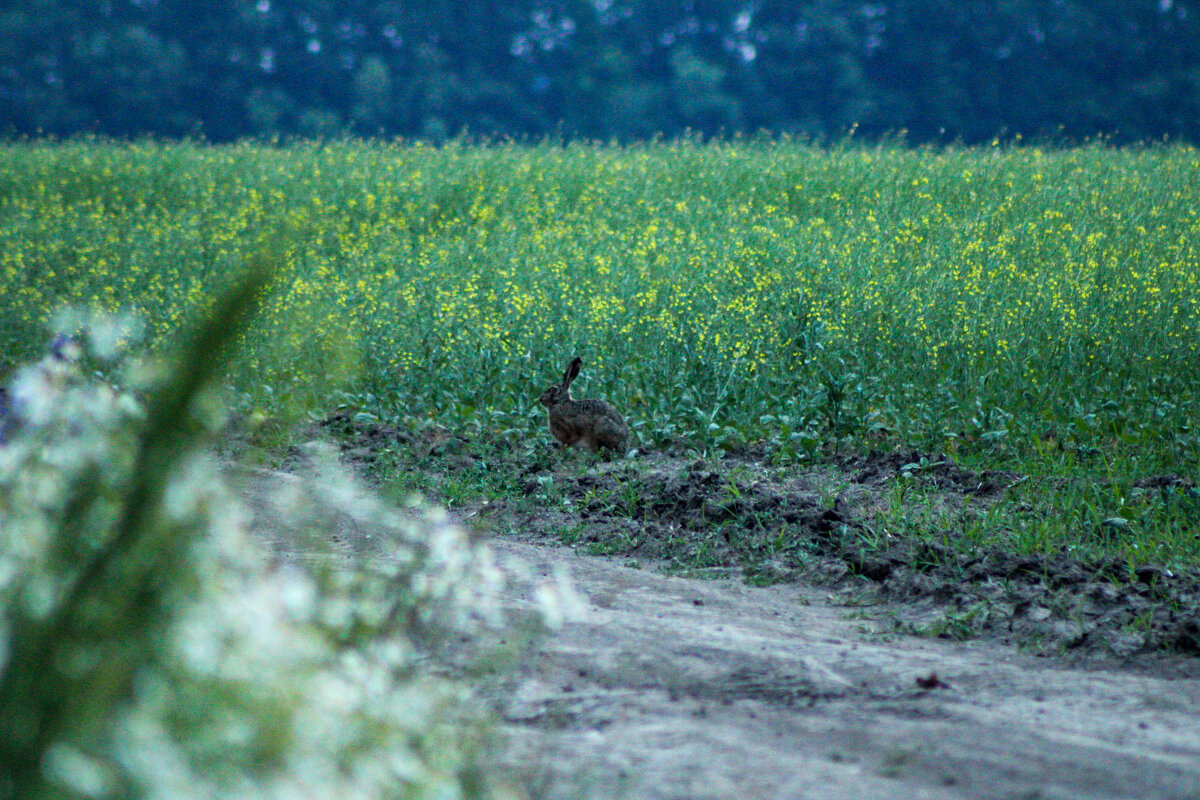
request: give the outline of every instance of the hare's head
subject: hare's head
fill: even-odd
[[[561,385],[556,384],[543,391],[539,398],[539,402],[546,407],[550,407],[566,400],[570,400],[569,390],[564,389]]]
[[[575,357],[569,364],[564,372],[562,381],[547,388],[539,397],[539,402],[547,407],[572,400],[570,393],[570,384],[578,375],[582,365],[581,357]]]

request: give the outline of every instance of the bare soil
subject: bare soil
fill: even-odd
[[[948,510],[947,518],[964,519],[983,512],[1025,477],[1008,471],[973,472],[947,456],[905,452],[868,452],[808,465],[773,465],[767,453],[743,452],[704,461],[681,448],[598,463],[583,453],[548,446],[531,452],[434,427],[418,432],[357,420],[343,411],[320,423],[320,431],[340,441],[346,460],[369,472],[382,452],[404,452],[403,469],[427,473],[434,482],[500,472],[507,482],[502,496],[457,503],[457,513],[484,534],[543,544],[568,543],[591,553],[617,555],[670,573],[740,575],[756,585],[799,580],[855,596],[860,603],[888,602],[896,630],[962,638],[986,637],[1046,653],[1086,660],[1179,654],[1200,658],[1200,569],[1174,570],[1150,563],[1132,565],[1119,557],[1089,558],[1076,552],[1014,553],[999,545],[973,545],[959,528],[916,530],[902,535],[886,532],[878,517],[891,503],[897,477],[903,475],[910,495]],[[1146,492],[1193,484],[1176,475],[1155,475],[1138,482]]]
[[[576,511],[538,510],[522,514],[504,503],[479,511],[498,528],[530,541],[554,541],[565,527],[575,526],[574,540],[601,552],[630,556],[663,566],[693,569],[698,562],[717,569],[734,567],[755,583],[803,580],[858,595],[861,602],[892,601],[896,627],[962,638],[986,636],[1057,654],[1121,657],[1168,652],[1200,656],[1200,570],[1174,571],[1151,564],[1132,566],[1118,558],[1086,560],[1070,552],[1017,554],[999,547],[962,545],[957,530],[926,530],[906,538],[879,533],[874,516],[885,503],[886,483],[908,465],[932,463],[910,478],[944,505],[959,509],[985,506],[1020,477],[1009,473],[971,473],[946,458],[924,459],[917,453],[870,453],[804,469],[773,468],[753,458],[731,457],[715,463],[658,455],[599,467],[579,475],[578,468],[560,467],[556,477],[580,508]]]
[[[522,650],[508,677],[480,682],[479,695],[496,709],[505,735],[501,761],[533,798],[1200,798],[1200,574],[1055,555],[1025,555],[956,546],[951,533],[881,541],[870,525],[890,478],[919,463],[914,479],[952,505],[985,504],[1021,477],[1005,473],[971,473],[949,459],[912,453],[866,454],[807,468],[775,467],[753,452],[710,462],[665,452],[606,462],[581,461],[577,453],[548,452],[513,457],[514,495],[460,504],[456,513],[505,558],[533,564],[539,574],[567,568],[585,601],[583,613],[557,633]],[[441,429],[416,434],[333,419],[348,460],[368,464],[386,447],[419,453],[422,467],[452,476],[479,469],[478,446]],[[518,619],[530,609],[528,585],[496,598]]]
[[[692,580],[623,566],[614,559],[580,555],[572,550],[495,539],[492,544],[502,554],[530,562],[547,574],[565,564],[587,603],[583,616],[525,654],[513,679],[489,692],[508,733],[504,762],[521,775],[532,796],[551,798],[988,798],[1200,798],[1200,676],[1194,663],[1159,660],[1152,669],[1089,668],[1018,652],[1014,647],[987,640],[966,642],[876,634],[873,610],[850,606],[823,590],[800,582],[757,588],[738,580]],[[520,608],[520,593],[502,601]]]

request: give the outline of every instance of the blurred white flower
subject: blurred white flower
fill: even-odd
[[[146,517],[153,542],[188,535],[185,568],[155,576],[168,590],[171,624],[138,665],[131,692],[116,708],[101,708],[85,748],[67,740],[53,742],[45,759],[48,780],[82,798],[126,793],[154,799],[462,797],[470,731],[459,720],[469,719],[466,690],[430,672],[421,648],[430,628],[471,634],[480,625],[502,622],[495,598],[506,580],[492,553],[436,509],[393,509],[338,464],[332,448],[315,447],[304,474],[276,479],[249,510],[227,483],[217,459],[203,451],[180,453],[162,486],[160,506]],[[129,498],[145,411],[133,396],[87,376],[65,344],[40,363],[19,369],[10,394],[19,425],[0,450],[0,675],[11,666],[7,656],[18,617],[25,631],[58,610],[86,560],[110,545],[114,525]],[[60,322],[99,359],[117,357],[136,326],[109,320],[63,316]],[[562,575],[537,589],[537,603],[551,626],[567,618],[571,595]],[[278,546],[309,550],[273,567],[252,525],[265,518],[281,530]],[[340,553],[328,543],[348,527],[358,532],[368,551]],[[117,363],[126,375],[158,371]],[[80,648],[71,663],[84,664],[90,653]],[[86,508],[71,506],[78,497],[91,498]]]

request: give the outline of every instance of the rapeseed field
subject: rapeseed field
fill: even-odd
[[[284,407],[321,411],[346,401],[380,416],[536,436],[543,419],[533,400],[575,353],[586,361],[580,392],[606,396],[625,411],[645,447],[682,439],[705,451],[761,445],[778,460],[799,462],[842,450],[903,447],[1046,476],[1094,475],[1085,506],[1097,520],[1130,512],[1135,481],[1160,474],[1194,475],[1200,456],[1200,204],[1200,152],[1187,146],[1045,148],[998,143],[990,148],[911,149],[897,144],[817,147],[799,142],[740,140],[635,145],[336,143],[212,146],[192,143],[20,142],[0,146],[0,318],[5,342],[0,371],[43,350],[62,306],[129,311],[144,321],[151,347],[231,281],[247,262],[267,255],[278,265],[271,297],[231,376],[248,409],[274,414]],[[1200,541],[1175,515],[1168,522],[1173,556],[1200,557]]]

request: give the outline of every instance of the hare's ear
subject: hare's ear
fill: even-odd
[[[582,359],[576,356],[570,363],[564,373],[562,386],[568,387],[571,383],[579,374],[582,364]]]

